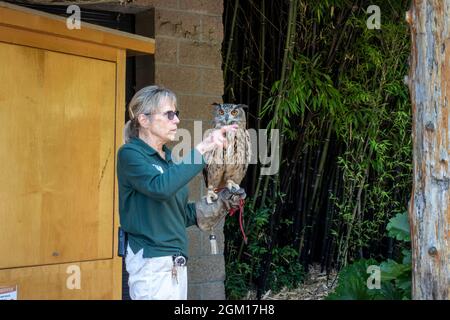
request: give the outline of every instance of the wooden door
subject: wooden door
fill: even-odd
[[[1,79],[8,79],[0,84],[0,163],[4,164],[0,169],[0,283],[18,286],[19,298],[113,298],[113,280],[111,264],[114,258],[114,171],[116,118],[116,63],[108,61],[7,43],[0,43]],[[74,266],[80,270],[80,290],[67,285],[68,278],[74,274]]]
[[[116,153],[122,142],[122,130],[124,118],[125,49],[120,45],[127,44],[137,51],[150,52],[147,41],[140,48],[140,39],[129,38],[122,34],[108,33],[104,28],[96,30],[87,26],[80,32],[68,32],[62,19],[9,5],[0,4],[0,11],[0,166],[0,286],[18,286],[18,299],[121,299],[121,259],[117,255],[117,233],[118,221],[115,164]]]
[[[0,254],[0,269],[112,258],[113,254],[113,220],[115,124],[115,64],[111,62],[11,44],[0,43],[0,60],[5,65],[0,70],[0,79],[9,79],[0,83],[0,144],[2,148],[0,163],[4,164],[0,169]]]

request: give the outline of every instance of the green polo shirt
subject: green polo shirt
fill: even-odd
[[[204,158],[195,148],[176,165],[172,160],[170,150],[164,144],[163,149],[166,155],[166,159],[162,158],[159,153],[139,138],[132,138],[129,142],[120,147],[117,156],[117,172],[118,182],[120,225],[128,234],[129,244],[134,254],[143,248],[143,258],[166,256],[178,253],[188,256],[188,248],[186,227],[196,224],[195,203],[188,203],[188,182],[202,170],[205,164]]]

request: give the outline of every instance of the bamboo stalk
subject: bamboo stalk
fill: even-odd
[[[328,152],[330,141],[331,133],[333,129],[333,121],[331,121],[328,130],[320,160],[319,167],[315,179],[315,184],[313,190],[312,202],[315,205],[310,207],[310,214],[315,216],[311,225],[310,231],[311,235],[311,246],[308,251],[310,252],[310,256],[314,254],[314,250],[315,242],[317,227],[319,219],[319,214],[318,209],[321,196],[323,197],[323,193],[322,188],[318,192],[319,186],[322,186],[323,174],[325,171],[325,163],[328,156]],[[319,196],[315,195],[319,194]]]
[[[313,152],[310,150],[308,153],[308,159],[306,163],[305,174],[304,192],[303,199],[303,205],[301,209],[302,214],[301,217],[301,224],[300,239],[298,247],[298,252],[300,258],[304,255],[302,255],[304,244],[307,225],[307,209],[309,206],[310,199],[309,194],[309,188],[311,180],[311,175],[310,175],[312,163],[314,159]],[[308,148],[312,149],[312,145]]]
[[[288,26],[285,45],[283,57],[282,67],[280,80],[280,84],[275,105],[273,123],[276,128],[280,128],[281,136],[280,134],[279,151],[280,155],[284,154],[283,153],[283,132],[284,124],[280,117],[280,108],[281,102],[284,97],[285,86],[286,76],[287,76],[286,71],[291,64],[289,58],[289,54],[291,53],[295,31],[295,26],[297,7],[297,0],[289,0],[289,7]],[[275,176],[275,192],[277,193],[279,185],[279,172]],[[263,199],[261,202],[260,206],[265,206],[265,200],[266,196],[263,192]],[[266,176],[264,184],[265,190],[269,180],[269,176]]]
[[[327,200],[326,215],[324,229],[323,233],[322,246],[320,254],[321,258],[321,267],[323,268],[326,264],[328,249],[329,249],[330,229],[332,222],[334,211],[334,207],[332,202],[328,196]],[[328,194],[334,194],[334,187],[335,187],[338,174],[338,168],[333,167],[330,180],[328,186]]]
[[[256,128],[257,132],[261,127],[261,112],[263,101],[264,96],[265,70],[265,46],[266,28],[265,5],[265,0],[262,0],[261,5],[261,20],[260,27],[261,29],[259,47],[259,79],[258,94],[257,109],[256,116],[257,114]],[[252,178],[252,189],[259,190],[259,188],[255,188],[256,182],[257,168],[256,164],[253,168]],[[257,193],[255,191],[254,196],[254,200],[258,197]],[[252,208],[254,208],[254,203],[253,201]]]
[[[292,44],[291,42],[295,33],[295,27],[297,7],[297,0],[290,0],[289,3],[288,29],[286,38],[285,49],[283,58],[282,71],[280,82],[280,89],[279,89],[274,112],[274,120],[273,122],[275,125],[280,124],[281,135],[280,136],[280,155],[282,155],[283,147],[283,129],[284,125],[280,118],[280,110],[281,100],[284,93],[286,71],[289,64],[290,66],[289,57],[292,48]],[[277,220],[277,204],[273,206],[270,222],[269,243],[269,253],[272,249],[274,240],[273,238],[274,226]],[[267,276],[270,269],[271,259],[270,253],[268,259],[264,262],[261,287],[265,290]],[[279,173],[275,174],[274,191],[275,197],[278,197],[279,185]],[[265,185],[268,184],[269,178],[267,175]],[[263,201],[261,205],[265,205]]]
[[[230,33],[230,37],[228,41],[228,45],[225,62],[224,67],[223,76],[224,74],[224,83],[227,83],[227,73],[229,66],[229,64],[231,53],[234,37],[236,22],[237,13],[239,5],[239,0],[235,0],[233,15]]]
[[[365,172],[363,178],[360,182],[356,199],[356,203],[354,204],[354,208],[353,210],[351,219],[349,225],[348,223],[348,228],[342,252],[343,257],[341,261],[345,261],[345,265],[346,263],[350,238],[353,227],[353,222],[355,219],[356,214],[358,209],[359,202],[361,201],[361,195],[364,188],[364,185],[369,173],[370,166],[368,164],[365,170]],[[369,139],[366,139],[366,144],[365,142],[364,150],[362,154],[364,154],[368,146]],[[370,159],[372,154],[372,149],[370,149],[369,154],[367,158]]]

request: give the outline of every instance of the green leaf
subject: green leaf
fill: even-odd
[[[402,300],[404,297],[403,291],[398,288],[397,286],[390,282],[387,282],[383,283],[382,281],[381,286],[381,290],[379,290],[376,294],[375,299],[378,300],[384,299],[385,300]]]
[[[398,214],[394,217],[390,219],[390,221],[387,226],[388,235],[398,240],[403,241],[410,241],[410,228],[407,211],[404,213]]]
[[[333,293],[327,296],[326,300],[371,300],[378,296],[374,293],[371,293],[370,291],[367,286],[367,280],[369,276],[367,270],[370,265],[377,265],[377,263],[374,259],[364,260],[366,259],[361,259],[350,265],[343,268],[339,274],[339,280],[338,285]]]
[[[405,297],[406,295],[410,300],[411,298],[411,284],[412,286],[411,274],[408,275],[403,277],[402,277],[397,280],[397,287],[401,288],[405,293]]]
[[[393,260],[389,259],[386,261],[381,263],[380,267],[381,271],[381,280],[383,281],[387,281],[394,280],[410,273],[411,269],[411,265],[401,264],[398,263]]]
[[[412,251],[408,249],[404,249],[402,250],[403,258],[402,263],[405,264],[411,265],[412,261],[411,252]]]

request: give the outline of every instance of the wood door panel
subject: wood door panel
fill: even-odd
[[[0,43],[0,80],[0,168],[0,269],[68,262],[113,258],[114,187],[116,64],[111,62],[11,44]]]
[[[114,260],[110,259],[108,260],[92,261],[70,264],[63,264],[33,267],[8,269],[0,270],[0,284],[7,286],[9,285],[18,286],[18,300],[43,299],[116,299],[120,298],[120,291],[114,290],[118,280],[120,284],[120,270],[114,267]]]

